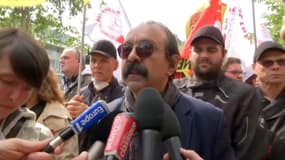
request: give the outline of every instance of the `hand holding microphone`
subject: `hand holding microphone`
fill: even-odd
[[[86,130],[91,126],[94,124],[96,124],[101,120],[110,112],[105,102],[101,100],[99,100],[91,106],[81,114],[74,120],[70,123],[72,124],[62,132],[54,139],[49,143],[49,145],[44,148],[44,151],[48,153],[52,153],[53,152],[55,147],[60,145],[61,144],[66,140],[73,136],[74,134],[78,134]]]
[[[184,157],[187,159],[194,160],[202,160],[204,159],[200,157],[198,153],[197,153],[193,150],[188,150],[181,148],[180,147],[180,152],[183,156]],[[172,160],[169,155],[169,153],[168,153],[164,155],[163,160]]]

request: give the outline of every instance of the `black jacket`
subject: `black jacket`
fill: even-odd
[[[75,77],[70,80],[67,80],[64,76],[63,79],[61,82],[61,86],[64,91],[64,97],[67,101],[69,100],[77,94],[78,82],[78,76]],[[81,79],[81,87],[80,91],[81,90],[87,86],[91,81],[91,74],[82,74]]]
[[[82,95],[85,97],[84,102],[89,106],[94,103],[98,100],[100,99],[103,100],[108,103],[115,99],[120,97],[123,96],[123,87],[118,83],[117,79],[113,78],[113,79],[109,85],[109,86],[98,92],[97,93],[93,85],[93,82],[91,82],[85,90],[84,89],[81,95]],[[89,149],[96,139],[95,133],[98,132],[98,127],[97,125],[93,125],[85,132],[80,134],[79,137],[79,151],[86,151]]]
[[[261,88],[256,88],[257,94],[259,95],[260,101],[262,105],[262,114],[267,124],[268,128],[272,133],[273,134],[272,143],[272,153],[270,158],[267,159],[274,160],[285,159],[285,108],[285,87],[283,90],[272,103],[264,97],[264,93],[262,92]]]
[[[110,84],[105,88],[99,91],[99,92],[95,90],[95,88],[92,81],[86,88],[85,87],[81,93],[84,97],[84,103],[90,106],[90,105],[94,103],[98,100],[100,99],[103,100],[108,103],[109,102],[113,100],[122,96],[123,96],[123,86],[119,84],[118,80],[115,78],[113,78]]]
[[[229,125],[232,145],[239,160],[259,160],[263,159],[267,152],[269,144],[269,136],[264,125],[263,126],[262,119],[259,117],[261,108],[254,88],[242,82],[228,78],[221,73],[216,80],[212,81],[200,82],[196,81],[189,77],[187,78],[176,80],[175,83],[182,91],[195,97],[203,100],[213,104],[218,107],[222,108],[224,111],[228,125]]]

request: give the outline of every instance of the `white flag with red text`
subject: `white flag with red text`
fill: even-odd
[[[88,39],[90,41],[93,43],[100,39],[107,39],[113,42],[116,46],[122,43],[123,43],[125,34],[129,31],[131,27],[119,0],[105,0],[103,1],[90,1],[90,2],[92,6],[92,11],[88,12],[85,30],[85,35]]]
[[[222,30],[225,41],[225,47],[228,51],[228,55],[226,56],[231,56],[239,58],[244,62],[247,67],[253,63],[253,56],[255,48],[254,42],[254,38],[250,34],[247,27],[248,25],[245,24],[244,16],[248,16],[252,17],[254,15],[250,14],[243,14],[245,13],[240,6],[238,2],[238,0],[230,0],[228,3],[227,8],[225,12],[223,26]],[[261,18],[262,15],[259,15],[256,19],[255,17],[256,25],[256,40],[257,46],[261,43],[265,41],[269,41],[273,39],[265,25],[265,19]],[[249,0],[248,4],[249,6],[251,2]],[[245,17],[248,18],[250,17]]]
[[[249,33],[244,21],[242,8],[240,6],[237,1],[238,0],[232,0],[228,5],[226,11],[225,10],[224,21],[222,31],[224,37],[225,43],[225,47],[227,50],[227,56],[236,57],[241,59],[246,66],[248,66],[252,64],[254,49],[254,43],[251,39],[250,33]]]

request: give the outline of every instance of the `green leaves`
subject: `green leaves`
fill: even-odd
[[[76,43],[77,47],[80,43],[80,35],[76,29],[69,24],[63,24],[63,18],[67,17],[71,19],[71,18],[75,18],[78,14],[82,12],[83,5],[81,0],[49,0],[47,4],[37,6],[28,8],[0,8],[0,27],[20,27],[25,29],[34,35],[44,43],[49,43],[60,46],[74,46]]]
[[[283,17],[285,14],[285,7],[282,3],[282,0],[256,0],[265,4],[268,9],[268,11],[270,12],[266,13],[265,17],[267,21],[266,25],[268,28],[274,40],[283,45],[285,45],[285,41],[280,38],[280,31],[283,21]]]

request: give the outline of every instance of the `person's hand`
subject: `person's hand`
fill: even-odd
[[[33,141],[29,141],[17,138],[12,138],[10,139],[0,140],[0,160],[52,160],[54,159],[54,155],[43,152],[42,153],[42,149],[52,140],[50,139],[49,139],[37,142]],[[58,154],[61,152],[61,148],[57,148],[54,153],[54,154]]]
[[[203,160],[196,152],[192,150],[188,150],[181,148],[180,147],[180,152],[185,159],[186,157],[186,160]],[[170,160],[170,157],[168,153],[164,155],[163,159],[166,160]]]
[[[88,158],[88,153],[84,151],[85,152],[80,152],[82,153],[78,156],[72,159],[73,160],[87,160]]]
[[[69,101],[65,103],[65,106],[69,112],[72,118],[75,119],[77,117],[89,107],[83,102],[84,98],[83,96],[79,96],[77,95],[75,96]]]

